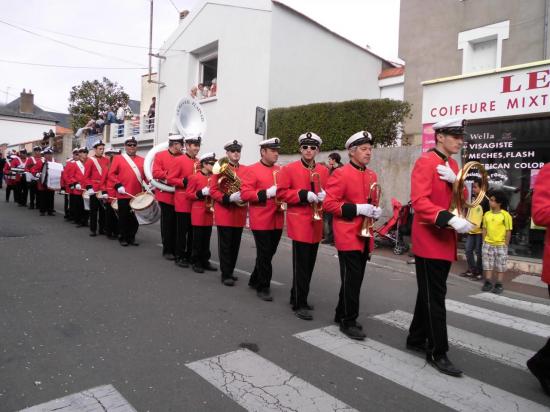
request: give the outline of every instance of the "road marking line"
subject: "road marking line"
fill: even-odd
[[[337,399],[251,351],[244,349],[240,349],[232,352],[186,364],[186,366],[198,374],[248,411],[337,411],[356,411]]]
[[[469,297],[506,306],[517,309],[519,309],[546,316],[550,316],[550,305],[509,298],[504,296],[498,295],[491,293],[480,293]]]
[[[470,352],[502,363],[509,366],[524,370],[527,370],[526,364],[527,360],[533,356],[536,352],[495,340],[481,335],[457,328],[451,326],[447,326],[449,342],[453,345]],[[408,330],[413,317],[413,314],[398,310],[375,316],[373,318],[403,330]]]
[[[252,273],[236,268],[235,267],[234,272],[250,277]],[[271,284],[278,286],[283,286],[284,284],[277,281],[271,280]],[[221,262],[217,261],[210,259],[211,262],[216,264],[219,265],[220,263]]]
[[[341,334],[335,326],[328,327],[300,333],[294,336],[314,346],[330,353],[408,389],[458,411],[492,411],[496,412],[519,411],[548,411],[547,407],[472,378],[465,376],[461,378],[455,378],[440,373],[428,365],[424,359],[394,348],[371,339],[360,342],[352,340]]]
[[[532,275],[523,274],[518,276],[511,280],[513,282],[544,288],[548,288],[548,284],[542,281],[540,277]]]
[[[107,411],[120,412],[137,412],[112,385],[104,385],[73,394],[35,406],[24,409],[19,412],[49,412],[53,411],[72,412],[103,412]]]
[[[495,324],[499,326],[506,327],[534,335],[546,338],[550,335],[550,325],[528,320],[526,319],[509,315],[495,311],[464,303],[452,300],[446,300],[446,310],[459,314]]]

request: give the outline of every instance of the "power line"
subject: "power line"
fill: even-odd
[[[116,56],[112,56],[93,51],[81,48],[77,46],[55,39],[32,31],[16,25],[7,22],[0,19],[0,23],[4,24],[15,29],[20,30],[38,37],[52,41],[74,49],[80,50],[81,51],[99,56],[118,60],[136,65],[139,65],[140,63],[133,62]]]
[[[47,64],[28,62],[14,61],[10,60],[0,59],[0,62],[14,64],[26,65],[35,66],[46,67],[59,68],[82,69],[91,69],[114,70],[144,70],[148,67],[110,67],[88,66],[79,66],[61,65]]]

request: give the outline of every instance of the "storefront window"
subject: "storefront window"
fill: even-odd
[[[472,161],[478,161],[483,164],[488,171],[491,187],[500,188],[506,194],[509,203],[508,210],[513,217],[513,231],[509,251],[510,255],[535,258],[541,258],[542,254],[544,238],[544,228],[539,228],[534,225],[531,219],[531,210],[532,190],[535,176],[545,163],[550,162],[550,118],[535,118],[514,120],[482,122],[468,125],[463,154],[463,162]]]

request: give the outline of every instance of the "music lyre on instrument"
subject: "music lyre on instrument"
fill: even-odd
[[[311,189],[313,193],[317,193],[322,191],[321,182],[321,178],[319,174],[320,173],[312,172],[310,176]],[[312,206],[313,211],[312,218],[315,221],[319,221],[323,219],[321,214],[322,208],[322,203],[313,203]],[[318,190],[316,192],[316,182]]]
[[[275,196],[275,202],[277,206],[277,210],[283,212],[287,210],[287,204],[284,202],[277,199],[277,196]],[[277,186],[277,175],[279,174],[280,170],[274,170],[273,173],[273,177],[274,185]]]
[[[455,181],[453,184],[453,189],[451,205],[449,211],[456,216],[463,218],[467,218],[468,209],[476,207],[481,204],[485,197],[488,189],[488,173],[481,163],[474,161],[469,161],[459,171]],[[464,189],[466,184],[466,180],[471,169],[477,169],[481,179],[480,191],[476,197],[471,203],[467,201],[464,196]],[[468,198],[470,195],[468,190],[468,192]],[[477,226],[473,222],[469,222]]]
[[[367,202],[368,203],[375,207],[378,207],[380,203],[380,199],[382,194],[382,190],[380,185],[376,181],[370,185],[369,192]],[[374,226],[375,219],[371,217],[364,217],[359,235],[361,237],[369,238],[372,237],[371,230]]]

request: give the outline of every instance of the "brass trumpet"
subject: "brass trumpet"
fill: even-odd
[[[367,202],[368,203],[376,207],[378,207],[380,203],[380,199],[382,194],[382,190],[380,185],[374,181],[370,187]],[[359,235],[361,237],[370,238],[372,237],[371,230],[374,226],[375,219],[371,217],[364,217]]]
[[[275,202],[277,206],[277,210],[283,212],[287,210],[287,204],[284,202],[277,199],[277,197],[275,197]],[[277,175],[279,174],[280,170],[277,170],[273,171],[273,177],[274,185],[277,186]]]
[[[481,204],[485,197],[488,189],[488,173],[481,163],[474,161],[470,161],[463,166],[457,175],[457,177],[453,185],[453,191],[451,205],[449,210],[452,214],[466,219],[467,213],[467,209],[475,207]],[[481,177],[480,191],[476,197],[472,202],[468,202],[464,197],[464,188],[466,179],[471,169],[477,169]]]
[[[322,192],[321,182],[321,178],[319,173],[314,172],[310,174],[311,189],[313,193]],[[313,203],[312,206],[313,212],[312,219],[315,221],[319,221],[323,219],[321,214],[322,208],[322,203]],[[316,183],[319,190],[315,191]]]
[[[214,201],[212,197],[208,195],[205,201],[205,205],[206,211],[210,213],[214,213]],[[211,176],[209,176],[207,180],[207,184],[209,188],[210,186]]]

